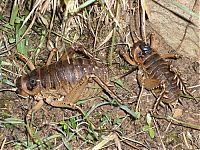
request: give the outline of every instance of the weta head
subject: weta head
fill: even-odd
[[[32,70],[30,74],[24,75],[18,78],[16,82],[17,92],[18,95],[23,97],[32,96],[33,96],[39,93],[41,89],[41,86],[39,78],[39,74],[37,70]]]
[[[142,42],[141,43],[139,46],[139,47],[141,51],[141,55],[143,55],[150,54],[152,51],[152,49],[148,43]]]
[[[146,43],[142,41],[138,41],[138,42],[134,44],[131,50],[132,55],[134,59],[137,64],[143,64],[143,58],[144,60],[146,56],[147,57],[150,53],[151,54],[153,50],[152,49],[149,44],[146,44]]]

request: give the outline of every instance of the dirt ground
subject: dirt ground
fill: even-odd
[[[76,110],[61,108],[56,108],[46,104],[33,115],[31,125],[34,141],[29,137],[26,129],[25,118],[27,111],[35,105],[35,98],[20,98],[15,92],[7,91],[0,92],[0,143],[1,149],[9,150],[14,149],[76,149],[87,150],[91,149],[120,150],[130,149],[143,150],[149,149],[154,150],[174,149],[178,150],[187,149],[200,149],[200,83],[199,56],[200,52],[199,37],[199,25],[196,18],[184,13],[184,17],[193,23],[189,23],[167,9],[173,10],[178,14],[182,13],[172,7],[165,5],[165,1],[159,3],[166,7],[161,7],[157,2],[151,1],[149,5],[151,9],[151,17],[146,22],[146,33],[155,33],[158,53],[174,53],[180,55],[180,58],[173,60],[166,60],[171,62],[173,66],[179,70],[182,78],[186,84],[188,90],[197,100],[192,99],[186,95],[180,97],[180,101],[171,109],[166,105],[160,105],[158,106],[156,115],[149,115],[156,100],[150,91],[144,90],[139,107],[139,118],[134,118],[113,101],[104,91],[97,96],[79,101],[75,104],[80,107],[84,114]],[[108,65],[112,57],[112,66],[110,66],[110,79],[116,93],[122,100],[122,103],[135,113],[136,106],[138,97],[141,89],[137,80],[137,69],[119,80],[115,80],[115,76],[122,75],[136,67],[127,63],[119,54],[119,49],[129,50],[128,45],[133,45],[130,34],[130,16],[128,9],[132,5],[124,4],[122,0],[119,6],[114,3],[109,5],[117,8],[117,12],[114,20],[111,15],[107,15],[109,9],[103,9],[101,4],[97,2],[87,7],[86,11],[82,11],[74,18],[69,18],[65,27],[61,27],[58,17],[54,24],[49,38],[55,43],[58,36],[59,58],[64,48],[71,45],[59,36],[63,34],[65,38],[81,43],[97,58],[107,65]],[[15,36],[15,29],[10,29],[4,30],[1,27],[0,37],[1,41],[0,54],[0,61],[6,62],[11,65],[1,66],[0,79],[8,82],[0,82],[0,89],[6,89],[11,87],[8,81],[15,83],[18,76],[29,71],[21,61],[14,56],[16,49],[4,52],[11,45],[8,41],[11,35]],[[47,59],[49,52],[47,48],[47,36],[44,36],[43,42],[41,32],[45,27],[38,18],[26,36],[27,42],[26,49],[29,49],[28,54],[32,59],[37,67],[44,65]],[[12,8],[12,4],[7,1],[3,1],[0,8],[1,14],[4,18],[0,20],[0,26],[5,27],[4,25],[9,22]],[[198,1],[194,8],[192,0],[187,6],[195,12],[198,12]],[[157,16],[160,12],[168,15]],[[44,16],[50,20],[47,12]],[[167,24],[164,19],[169,18]],[[25,14],[23,11],[19,16]],[[109,7],[105,4],[105,8]]]

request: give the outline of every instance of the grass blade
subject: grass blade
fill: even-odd
[[[178,7],[182,10],[191,15],[194,17],[198,18],[199,19],[200,19],[200,15],[196,13],[189,8],[175,1],[172,1],[173,4]]]
[[[15,0],[13,6],[11,14],[10,22],[10,26],[11,24],[13,26],[15,22],[15,20],[17,16],[19,8],[18,7],[17,0]]]

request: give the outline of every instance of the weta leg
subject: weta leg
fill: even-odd
[[[94,75],[85,76],[87,77],[82,80],[82,81],[77,83],[73,89],[69,92],[68,93],[65,97],[63,101],[55,101],[48,103],[50,102],[46,102],[53,106],[58,107],[69,107],[70,105],[70,108],[76,108],[74,104],[78,99],[81,95],[85,88],[88,84],[90,79],[92,79],[94,83],[95,82],[111,96],[111,97],[116,99],[120,103],[121,103],[121,99],[110,89],[109,88],[100,78]],[[64,86],[64,90],[65,88],[67,92],[67,87]]]
[[[85,49],[84,46],[78,43],[75,43],[73,46],[68,49],[67,48],[67,52],[66,50],[61,57],[61,60],[67,60],[65,59],[69,60],[69,58],[72,58],[74,54],[74,53],[78,51],[78,52],[82,52],[83,54],[91,59],[97,59],[95,58],[94,58],[92,54]]]
[[[69,58],[72,58],[76,51],[81,52],[88,57],[92,59],[94,59],[94,56],[93,58],[92,54],[85,50],[86,49],[82,46],[84,45],[79,44],[75,44],[74,46],[69,48],[65,51],[61,57],[60,61],[61,60],[68,60],[69,62]]]
[[[33,63],[32,63],[30,59],[29,59],[23,55],[19,53],[16,54],[18,58],[28,65],[28,66],[31,71],[35,69],[35,67]]]
[[[50,53],[48,59],[46,63],[46,65],[50,65],[52,61],[52,59],[55,54],[55,52],[58,50],[55,48],[53,48]]]
[[[103,82],[100,78],[95,75],[91,75],[90,77],[103,89],[107,92],[110,96],[118,101],[118,103],[121,103],[121,99],[109,88],[107,84]]]
[[[30,120],[32,113],[36,112],[37,111],[41,108],[44,103],[43,99],[40,99],[37,103],[33,108],[29,110],[26,116],[26,121]]]
[[[26,119],[26,125],[27,123],[26,127],[28,134],[33,140],[33,142],[34,140],[35,142],[34,137],[32,129],[32,126],[30,122],[30,120],[32,113],[33,113],[40,109],[44,103],[44,102],[41,98],[38,103],[37,101],[37,103],[33,108],[29,110],[26,116],[25,121]]]
[[[94,58],[94,56],[88,51],[87,51],[85,47],[80,43],[75,43],[73,46],[74,50],[77,51],[81,52],[86,56],[93,60],[95,59],[96,60],[100,60],[96,58]]]
[[[177,86],[178,84],[180,88],[184,95],[188,95],[189,97],[197,102],[196,98],[187,90],[185,83],[181,78],[180,76],[180,72],[175,68],[174,69],[171,65],[170,68],[170,70],[174,72],[175,74],[174,80],[175,78],[177,81]]]
[[[156,37],[154,33],[151,33],[150,36],[150,45],[153,50],[154,48],[154,51],[157,51],[158,47],[156,41]]]
[[[139,112],[139,107],[141,100],[142,95],[144,88],[143,84],[141,87],[140,93],[137,100],[136,111],[137,112]]]
[[[170,53],[166,53],[164,54],[160,54],[161,58],[168,59],[176,59],[181,57],[176,54]]]
[[[150,42],[151,48],[155,51],[157,51],[158,47],[157,48],[156,37],[154,33],[151,33],[150,36]],[[167,58],[168,59],[176,59],[181,57],[176,54],[170,53],[166,53],[164,54],[160,54],[161,57],[165,59]]]
[[[138,81],[142,88],[143,85],[145,89],[146,87],[147,90],[151,90],[159,86],[161,82],[161,81],[156,79],[146,78],[144,74],[139,70],[138,73],[137,77]]]
[[[64,100],[60,101],[47,102],[48,103],[53,106],[58,107],[62,107],[75,108],[74,102],[75,103],[77,101],[80,96],[81,96],[82,92],[87,85],[89,81],[89,78],[87,77],[85,78],[79,82],[77,83],[76,84],[71,91],[68,92],[67,88],[65,84],[63,84],[63,87],[68,94],[64,97]]]
[[[65,51],[62,55],[60,59],[61,61],[68,60],[69,62],[69,58],[72,58],[75,53],[75,50],[74,49],[70,47],[70,48],[67,49],[67,51]]]
[[[130,57],[127,51],[121,50],[120,49],[120,54],[125,60],[126,61],[130,64],[132,65],[136,65],[136,62],[132,59]]]
[[[139,111],[139,107],[142,95],[144,88],[148,89],[146,90],[151,90],[159,86],[160,84],[160,80],[146,78],[144,74],[139,70],[138,73],[137,78],[139,83],[141,87],[141,90],[137,100],[136,111]]]
[[[162,99],[166,89],[164,82],[163,84],[162,82],[161,86],[162,90],[160,94],[159,93],[159,97],[156,99],[156,103],[154,105],[153,109],[153,113],[155,113],[157,108],[161,101],[161,99]]]
[[[79,98],[89,82],[89,78],[87,77],[83,79],[80,82],[76,83],[76,84],[71,91],[69,91],[67,86],[68,86],[70,85],[62,84],[64,89],[68,94],[64,97],[64,100],[51,101],[51,99],[49,102],[47,98],[46,101],[46,102],[52,106],[57,107],[65,108],[69,108],[74,110],[78,110],[84,117],[85,115],[85,114],[83,110],[78,106],[75,104],[74,104],[78,99]],[[87,119],[89,124],[91,122],[86,118],[86,121]]]

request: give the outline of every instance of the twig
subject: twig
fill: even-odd
[[[157,124],[154,118],[153,119],[155,126],[156,129],[158,133],[158,135],[160,139],[163,149],[164,150],[166,150],[166,148],[161,137],[160,132],[158,128]]]
[[[1,148],[0,150],[3,150],[5,143],[7,138],[5,137],[2,143]]]
[[[183,126],[188,128],[197,129],[195,130],[200,130],[200,125],[197,125],[189,123],[184,122],[176,119],[170,116],[165,117],[163,116],[155,115],[153,114],[152,116],[158,119],[165,119],[165,120],[177,125]]]

